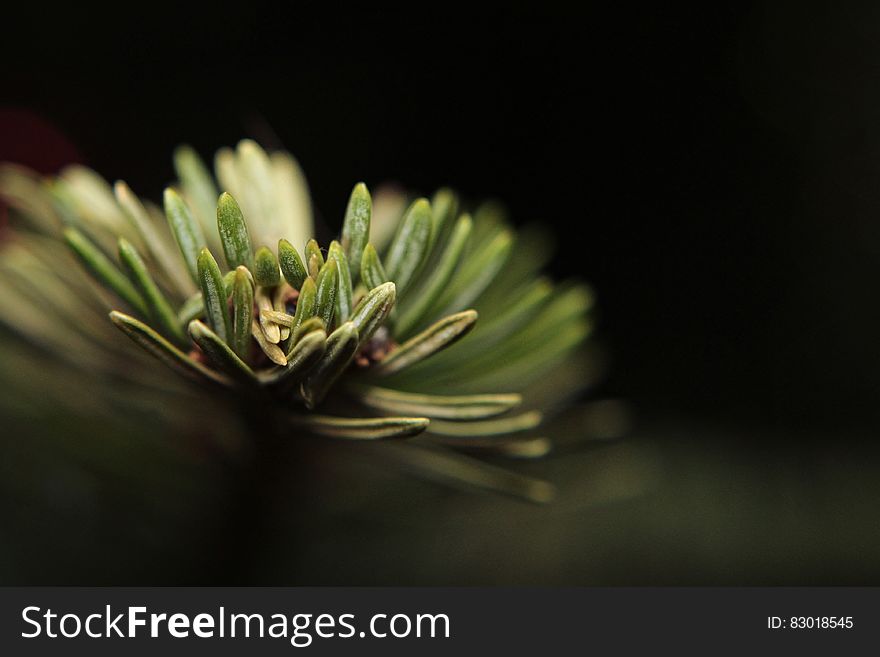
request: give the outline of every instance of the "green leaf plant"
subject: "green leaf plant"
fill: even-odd
[[[57,354],[93,369],[108,362],[153,395],[161,367],[173,371],[187,391],[179,413],[200,413],[198,400],[208,398],[234,411],[245,424],[257,417],[285,440],[399,441],[393,460],[450,479],[544,503],[553,497],[553,486],[485,461],[487,457],[541,458],[553,444],[541,431],[543,418],[563,406],[591,377],[571,373],[593,328],[591,289],[576,281],[557,286],[539,274],[548,257],[546,235],[531,230],[517,234],[494,203],[468,207],[452,190],[442,189],[431,197],[397,198],[380,202],[362,181],[353,186],[337,239],[323,245],[316,242],[308,190],[298,165],[288,153],[268,153],[250,139],[216,154],[214,179],[193,149],[183,146],[174,155],[179,180],[164,190],[161,206],[142,200],[122,181],[112,187],[92,171],[74,166],[49,182],[19,167],[0,170],[0,193],[26,222],[17,239],[18,261],[4,253],[0,275],[4,298],[0,320]],[[87,319],[87,310],[98,307],[120,333],[111,335]],[[60,306],[79,320],[59,319]]]

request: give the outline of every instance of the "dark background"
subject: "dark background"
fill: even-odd
[[[545,8],[483,15],[439,9],[422,13],[340,10],[332,16],[311,16],[303,3],[278,3],[212,11],[182,6],[113,13],[71,5],[46,13],[37,9],[4,32],[3,104],[33,112],[65,134],[79,158],[110,178],[123,177],[137,190],[155,196],[172,176],[168,154],[179,142],[189,141],[206,156],[248,134],[277,140],[297,155],[307,172],[318,209],[330,225],[337,225],[353,181],[396,180],[425,192],[447,183],[476,198],[494,194],[508,204],[516,221],[552,222],[562,236],[556,270],[589,278],[600,294],[604,329],[616,355],[613,390],[658,404],[789,425],[838,425],[879,418],[874,401],[880,370],[873,262],[880,247],[877,213],[880,53],[877,11],[869,6],[828,9],[776,2],[765,5],[622,7],[590,2],[578,11]],[[52,169],[70,156],[65,148],[35,148],[12,116],[3,130],[3,155]]]
[[[819,6],[795,2],[721,3],[585,3],[577,9],[549,4],[482,15],[444,6],[422,12],[338,8],[331,16],[311,16],[304,3],[251,4],[235,10],[141,5],[121,13],[69,5],[49,12],[39,7],[4,27],[0,155],[50,170],[74,156],[111,178],[123,177],[140,193],[157,197],[171,176],[170,151],[181,141],[192,143],[204,156],[247,135],[282,144],[296,155],[306,171],[318,210],[329,225],[338,225],[352,183],[394,180],[426,192],[448,183],[472,197],[495,196],[507,203],[517,224],[535,220],[553,225],[560,237],[555,273],[582,276],[595,285],[601,304],[601,336],[614,361],[604,393],[633,400],[648,438],[684,446],[670,458],[682,472],[706,462],[686,460],[694,443],[720,468],[743,468],[737,483],[747,488],[786,467],[798,483],[755,499],[740,514],[760,513],[789,493],[793,509],[819,504],[823,520],[805,524],[805,543],[834,532],[835,503],[845,511],[877,498],[875,488],[834,489],[845,481],[874,482],[880,377],[880,99],[880,9],[871,3]],[[876,564],[858,565],[837,553],[836,566],[812,571],[800,581],[861,581],[879,576]],[[772,564],[760,563],[751,579],[706,564],[709,581],[773,581]],[[608,577],[627,580],[625,558]],[[730,501],[722,495],[713,498],[722,512]],[[768,528],[788,506],[765,517]],[[702,495],[684,486],[677,495]]]

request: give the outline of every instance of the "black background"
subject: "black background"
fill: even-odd
[[[643,408],[671,408],[787,428],[874,423],[880,357],[874,264],[880,245],[877,206],[878,25],[876,10],[867,7],[824,10],[798,3],[616,6],[591,2],[576,10],[550,6],[485,14],[443,7],[419,12],[374,8],[313,16],[303,3],[277,3],[243,8],[144,7],[112,11],[72,5],[48,12],[37,9],[5,31],[4,104],[38,114],[65,134],[80,158],[110,178],[123,177],[139,191],[156,196],[171,177],[169,153],[178,142],[189,141],[205,155],[248,134],[282,144],[295,153],[306,169],[319,211],[331,226],[338,224],[352,182],[395,180],[424,191],[449,183],[472,197],[497,196],[508,204],[516,221],[552,222],[561,237],[555,270],[588,278],[600,292],[604,334],[617,363],[608,390],[641,400]],[[33,149],[29,131],[7,113],[3,155],[52,169],[71,152],[59,146]]]
[[[304,3],[249,4],[235,8],[143,5],[108,8],[30,6],[5,25],[0,90],[0,159],[20,160],[50,172],[73,157],[155,199],[172,176],[170,153],[179,142],[191,142],[205,157],[247,135],[290,149],[305,168],[319,214],[331,228],[339,224],[352,183],[394,180],[426,193],[445,183],[473,198],[495,196],[509,205],[515,223],[551,223],[560,237],[554,273],[588,279],[599,292],[601,335],[614,360],[603,393],[633,401],[644,439],[684,446],[668,458],[671,492],[638,508],[641,542],[631,542],[618,507],[603,521],[617,532],[601,582],[869,583],[879,581],[871,545],[857,540],[876,507],[876,432],[880,427],[880,309],[880,8],[869,2],[841,6],[794,2],[554,4],[481,13],[475,7],[335,8],[319,17]],[[524,581],[558,582],[598,581],[575,573],[595,561],[572,536],[570,561]],[[384,571],[372,564],[359,575],[367,582],[435,581],[416,564],[408,572],[390,555]],[[658,537],[676,537],[668,558],[644,557]],[[486,560],[476,555],[455,581],[478,581]],[[707,511],[697,517],[688,505],[695,498],[705,499]],[[670,519],[659,529],[650,523],[661,507]],[[781,518],[792,524],[773,543]]]

